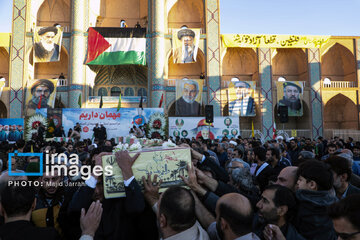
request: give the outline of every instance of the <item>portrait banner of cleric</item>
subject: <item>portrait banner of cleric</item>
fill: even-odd
[[[237,78],[233,78],[229,86],[229,116],[255,116],[256,114],[255,109],[255,105],[254,96],[253,98],[255,87],[254,82],[239,81]]]
[[[172,46],[173,44],[173,57],[174,63],[191,63],[196,62],[197,53],[200,35],[200,29],[190,29],[185,26],[184,25],[181,29],[173,31]]]
[[[35,62],[50,62],[59,61],[60,59],[61,44],[62,40],[63,31],[61,27],[37,27],[34,36],[34,58]]]
[[[35,114],[37,108],[53,108],[54,106],[56,94],[57,79],[36,79],[38,80],[29,81],[26,90],[26,97],[25,116],[31,116]]]
[[[302,116],[303,114],[302,98],[303,90],[303,82],[293,82],[288,81],[284,82],[277,82],[277,91],[278,105],[281,106],[287,106],[288,108],[288,116]]]
[[[175,112],[175,116],[198,116],[201,114],[202,92],[203,84],[203,80],[194,80],[184,79],[177,82],[176,91]]]

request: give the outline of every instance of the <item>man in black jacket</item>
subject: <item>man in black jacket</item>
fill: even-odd
[[[5,219],[5,224],[0,227],[0,237],[2,240],[11,239],[42,239],[47,240],[56,239],[60,239],[57,233],[54,228],[38,228],[33,226],[30,222],[31,215],[32,211],[35,207],[36,203],[35,196],[35,189],[26,185],[27,183],[26,181],[22,181],[25,185],[25,187],[20,185],[20,186],[9,185],[2,191],[1,196],[1,205],[2,213]]]
[[[255,172],[256,180],[257,184],[259,185],[261,192],[268,184],[271,176],[274,175],[274,170],[266,161],[266,151],[264,148],[260,147],[259,147],[254,148],[255,160],[256,164],[257,162],[257,167]]]
[[[331,169],[333,173],[334,182],[333,186],[335,190],[337,198],[340,199],[344,198],[347,196],[354,194],[360,194],[360,189],[356,187],[349,183],[351,177],[352,171],[352,169],[349,161],[346,159],[342,157],[338,156],[330,156],[325,162],[330,165]]]
[[[298,167],[298,182],[297,180],[298,189],[296,195],[298,202],[298,211],[295,223],[295,225],[300,234],[309,240],[332,240],[336,239],[336,235],[331,220],[327,214],[327,207],[336,201],[336,197],[329,192],[333,185],[333,175],[329,167],[324,164],[324,163],[317,160],[307,160]]]

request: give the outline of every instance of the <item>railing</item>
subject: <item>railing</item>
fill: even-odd
[[[58,79],[57,87],[58,86],[67,86],[67,79]]]
[[[356,86],[356,82],[354,81],[332,81],[328,83],[326,83],[323,81],[321,81],[321,84],[323,88],[355,88]]]
[[[353,141],[360,141],[360,132],[359,130],[351,129],[328,129],[324,130],[324,138],[329,139],[336,137],[337,137],[344,139],[348,139],[346,138],[351,137],[355,140]]]
[[[285,140],[288,138],[292,137],[292,134],[295,133],[294,130],[288,129],[280,130],[282,129],[277,129],[277,135],[283,136]],[[311,138],[311,130],[303,129],[296,129],[296,137],[300,137]],[[240,130],[240,133],[243,138],[246,138],[251,137],[252,131],[250,130]],[[258,130],[254,130],[255,136],[255,138],[260,138],[260,139],[264,137],[262,131]]]

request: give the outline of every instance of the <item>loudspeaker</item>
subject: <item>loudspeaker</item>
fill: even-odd
[[[283,123],[287,123],[288,121],[288,106],[279,106],[279,110],[280,122]]]
[[[214,116],[213,113],[213,105],[205,105],[205,113],[206,123],[213,123]]]

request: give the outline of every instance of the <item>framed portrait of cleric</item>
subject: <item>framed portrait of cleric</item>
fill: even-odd
[[[63,33],[63,27],[37,27],[34,34],[34,62],[52,62],[59,61],[60,57],[61,45]]]
[[[231,81],[228,88],[229,111],[229,116],[233,116],[250,117],[256,116],[255,105],[254,95],[256,87],[256,82],[250,81]]]
[[[202,96],[203,84],[203,80],[183,79],[185,80],[178,80],[176,84],[176,90],[175,113],[176,116],[199,116],[201,113]]]
[[[173,59],[174,63],[182,64],[187,63],[191,63],[196,62],[197,52],[198,52],[198,48],[200,37],[200,29],[190,29],[186,27],[182,27],[181,29],[174,29],[173,31],[172,42]]]
[[[303,114],[303,108],[302,104],[303,94],[303,90],[304,82],[297,81],[290,82],[292,81],[286,81],[284,82],[278,82],[276,83],[277,87],[277,92],[278,106],[287,106],[288,108],[288,116],[302,116]]]
[[[56,88],[58,79],[37,79],[28,81],[26,89],[25,98],[25,116],[31,116],[36,113],[36,109],[45,108],[53,108],[54,106],[56,95]]]

